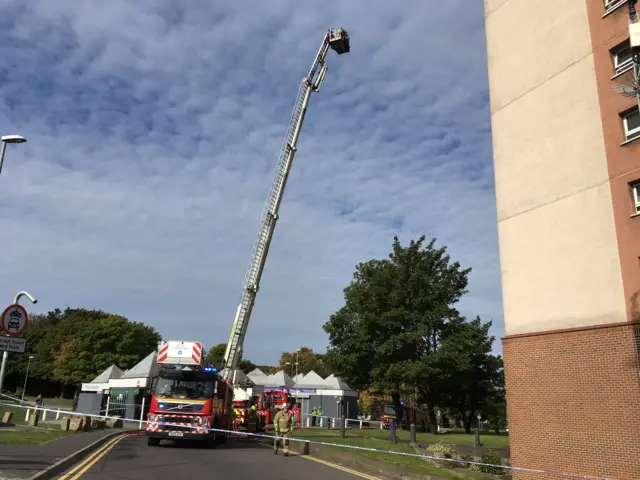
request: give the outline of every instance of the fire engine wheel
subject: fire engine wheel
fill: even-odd
[[[156,438],[148,438],[148,446],[158,446],[160,442],[160,439]]]

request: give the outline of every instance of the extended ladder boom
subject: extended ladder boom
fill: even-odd
[[[295,153],[301,129],[312,92],[317,92],[326,74],[327,66],[325,59],[329,49],[334,49],[339,55],[350,51],[350,40],[347,32],[341,28],[333,28],[326,33],[308,75],[302,80],[277,166],[276,172],[270,187],[257,238],[253,250],[251,261],[245,277],[241,300],[237,309],[224,358],[225,364],[223,375],[225,379],[232,378],[232,383],[236,384],[235,373],[242,354],[243,343],[268,253],[285,187]]]

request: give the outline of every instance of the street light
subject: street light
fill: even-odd
[[[298,373],[299,357],[300,347],[296,352],[296,361],[295,365],[296,379],[298,375]]]
[[[0,393],[1,395],[5,375],[6,367],[8,359],[8,352],[5,350],[3,353],[1,366],[0,367]],[[25,295],[33,304],[37,304],[37,299],[30,294],[26,291],[20,291],[15,295],[13,305],[18,305],[20,300]],[[6,137],[2,137],[3,139]],[[3,143],[4,146],[4,140]]]
[[[18,135],[7,135],[1,137],[2,144],[0,152],[0,172],[1,174],[7,144],[11,143],[14,144],[22,143],[26,142],[26,138],[22,136]]]
[[[478,424],[478,430],[480,430],[481,426],[481,418],[482,418],[480,413],[477,414]]]
[[[31,360],[35,357],[32,355],[31,354],[28,358],[28,363],[25,378],[23,386],[22,397],[21,395],[21,400],[24,401],[24,399],[26,388],[27,381],[30,367]]]

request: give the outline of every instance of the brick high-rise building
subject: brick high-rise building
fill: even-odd
[[[506,333],[503,343],[513,466],[640,480],[640,151],[640,116],[636,99],[620,95],[614,85],[633,82],[633,64],[629,48],[628,6],[626,0],[485,0],[485,14],[498,223]],[[537,474],[516,472],[513,478],[550,478]]]

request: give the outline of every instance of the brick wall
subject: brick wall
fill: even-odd
[[[601,476],[618,480],[640,480],[640,373],[638,357],[640,349],[640,325],[618,325],[524,336],[504,337],[503,343],[512,465],[560,472]],[[514,472],[514,480],[532,479],[539,480],[560,477],[526,472]]]

